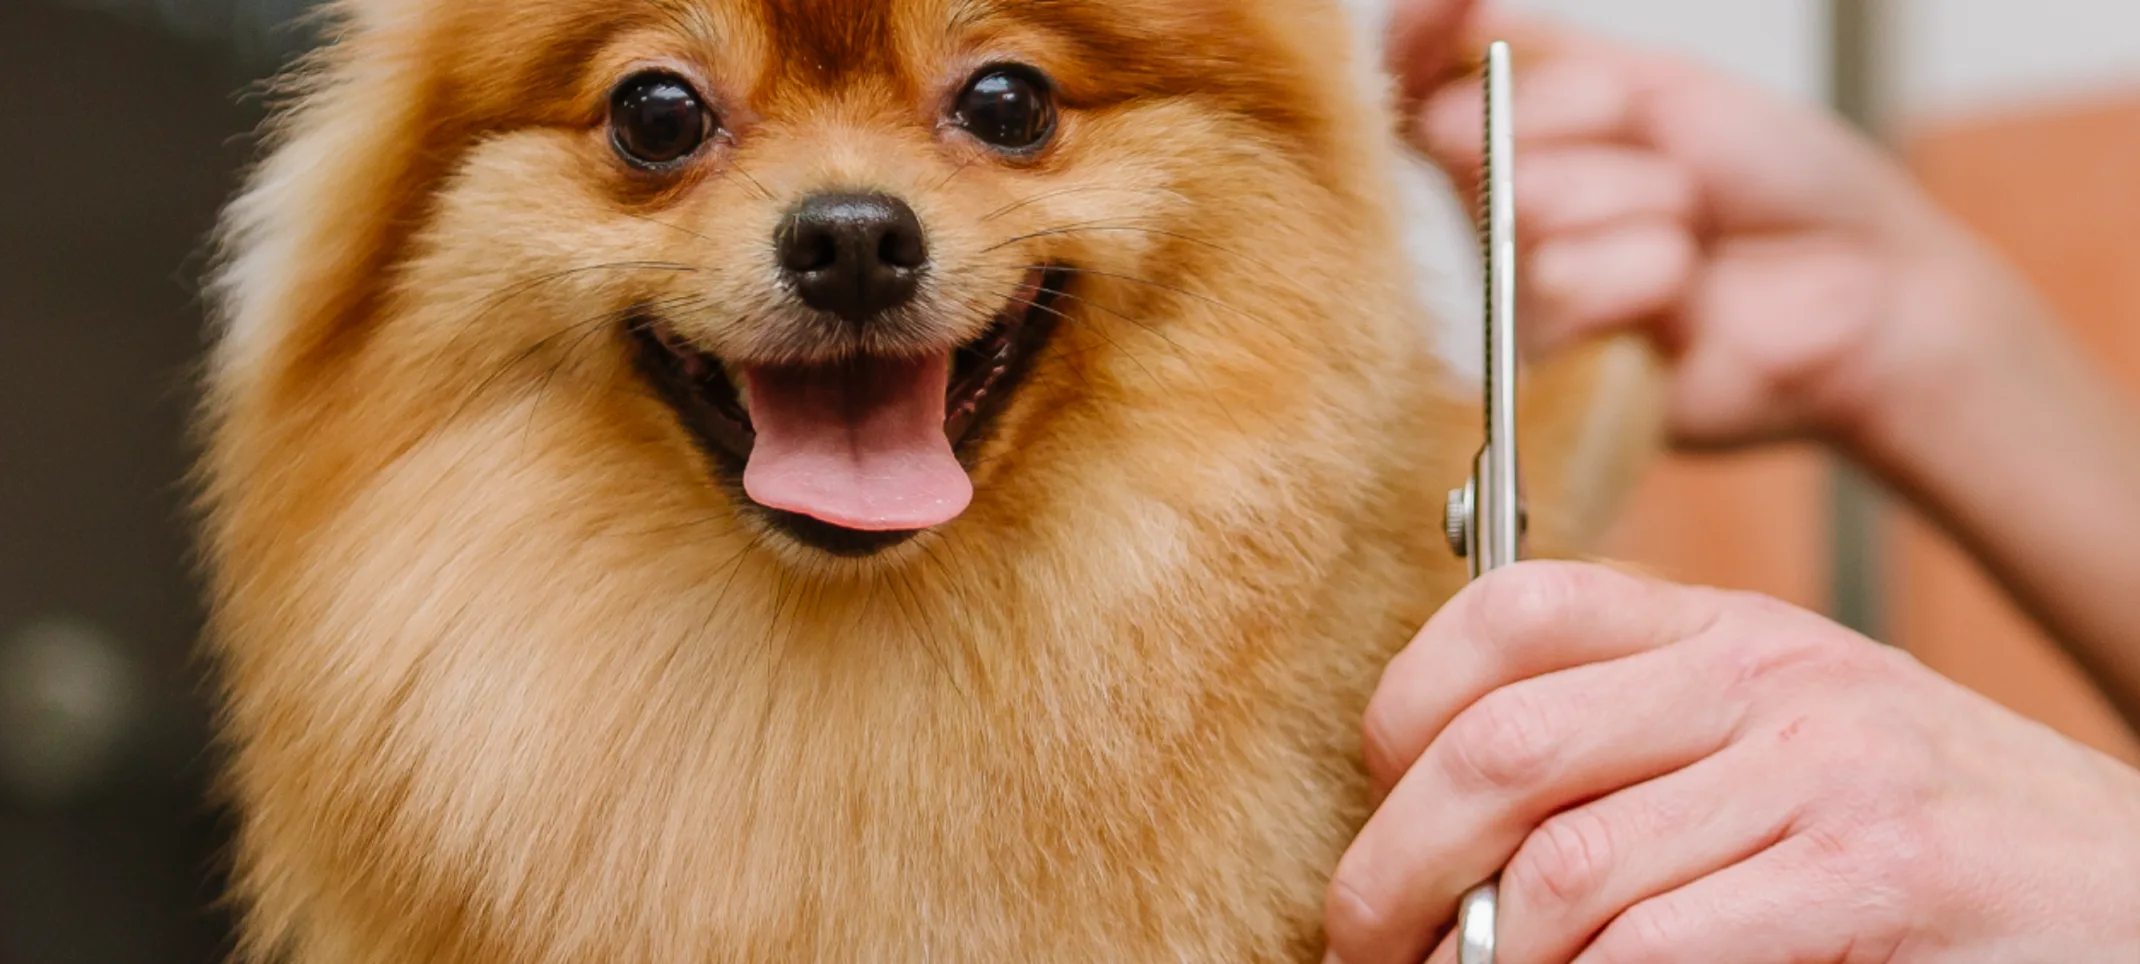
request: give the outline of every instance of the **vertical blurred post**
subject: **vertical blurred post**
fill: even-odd
[[[1884,552],[1881,537],[1885,515],[1883,492],[1860,469],[1844,460],[1836,459],[1831,472],[1831,609],[1838,621],[1870,637],[1885,640],[1890,629],[1885,620]],[[1834,108],[1870,136],[1884,140],[1886,121],[1883,111],[1886,87],[1881,70],[1885,49],[1885,21],[1890,5],[1883,0],[1829,0],[1831,35],[1830,97]]]

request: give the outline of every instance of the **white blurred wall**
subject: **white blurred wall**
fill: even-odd
[[[1984,112],[2025,108],[2048,101],[2084,98],[2103,88],[2140,86],[2140,0],[1891,0],[1894,5],[1888,68],[1894,117],[1905,123],[1937,122]],[[1687,51],[1780,91],[1815,99],[1825,96],[1827,65],[1827,3],[1817,0],[1498,0],[1510,8],[1546,12],[1619,37]]]
[[[1899,103],[1917,120],[1939,120],[1958,115],[2026,108],[2048,101],[2087,98],[2104,89],[2140,86],[2140,3],[2133,0],[1896,0],[1904,27],[1895,39]]]
[[[1510,9],[1546,13],[1621,39],[1688,52],[1782,92],[1817,100],[1825,95],[1827,64],[1827,4],[1818,0],[1484,0]]]

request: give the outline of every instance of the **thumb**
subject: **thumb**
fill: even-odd
[[[1578,37],[1547,18],[1499,10],[1480,0],[1398,0],[1391,19],[1387,50],[1388,68],[1399,78],[1407,110],[1416,107],[1439,89],[1457,79],[1476,75],[1482,70],[1485,48],[1492,39],[1511,42],[1517,68],[1543,61],[1580,44]]]

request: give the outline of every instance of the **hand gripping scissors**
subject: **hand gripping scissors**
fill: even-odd
[[[1451,548],[1468,562],[1472,580],[1521,559],[1527,517],[1519,474],[1516,438],[1515,255],[1509,48],[1498,40],[1488,48],[1485,67],[1485,140],[1481,178],[1480,230],[1485,266],[1485,442],[1476,459],[1468,485],[1449,494],[1445,524]],[[1498,926],[1498,883],[1489,881],[1463,896],[1456,929],[1460,964],[1494,964]]]

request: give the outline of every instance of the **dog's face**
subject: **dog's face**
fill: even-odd
[[[378,348],[365,378],[426,387],[431,416],[492,420],[495,433],[569,433],[579,458],[637,468],[648,489],[703,482],[761,542],[791,552],[867,557],[991,506],[1008,515],[1138,455],[1132,435],[1188,464],[1219,435],[1257,446],[1330,412],[1327,376],[1378,350],[1374,336],[1315,323],[1373,253],[1343,249],[1376,233],[1347,210],[1359,184],[1358,91],[1344,88],[1342,17],[1322,4],[1147,0],[460,0],[369,11],[374,26],[356,42],[393,43],[429,71],[400,120],[410,127],[408,202],[379,198],[383,234],[408,226],[407,243],[380,256],[391,287],[373,318],[335,317],[316,366],[341,365],[353,344]]]

